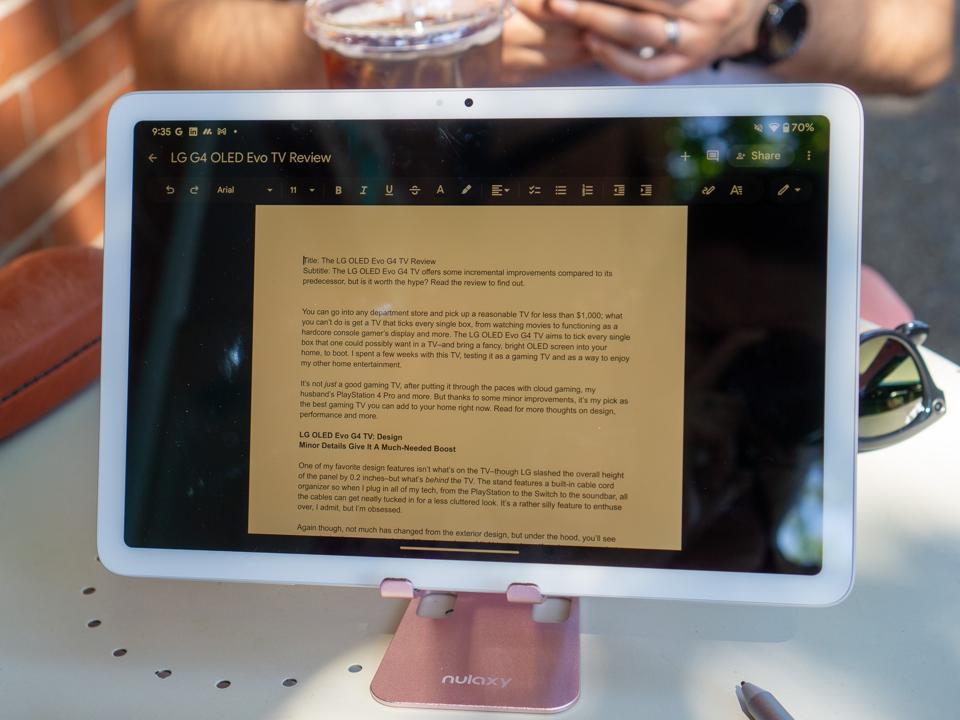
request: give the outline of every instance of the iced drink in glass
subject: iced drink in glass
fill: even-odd
[[[506,0],[308,0],[306,7],[306,31],[324,50],[326,68],[331,88],[485,87],[497,84],[500,70],[501,36]]]

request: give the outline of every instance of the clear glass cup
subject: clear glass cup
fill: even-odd
[[[497,84],[501,65],[501,33],[508,0],[308,0],[306,5],[305,30],[323,49],[330,86],[334,88],[392,88],[481,87]]]

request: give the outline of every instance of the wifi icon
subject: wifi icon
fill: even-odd
[[[778,122],[770,122],[769,124],[768,122],[768,127],[772,133],[775,133],[780,128],[781,124]]]

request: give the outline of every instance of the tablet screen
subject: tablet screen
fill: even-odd
[[[818,116],[497,120],[140,122],[135,129],[125,541],[135,547],[455,559],[815,574],[821,566],[828,121]]]

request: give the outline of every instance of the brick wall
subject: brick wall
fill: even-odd
[[[99,243],[102,239],[105,127],[108,108],[117,96],[132,89],[131,14],[135,0],[0,0],[0,266],[26,250],[54,245]]]

